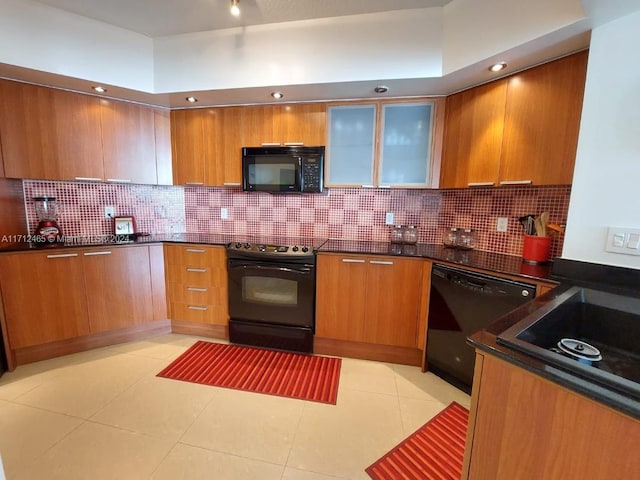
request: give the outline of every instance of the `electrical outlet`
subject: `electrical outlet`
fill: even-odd
[[[223,206],[220,210],[220,213],[221,219],[228,219],[228,209],[224,207]]]
[[[506,217],[498,217],[497,220],[496,227],[496,231],[499,232],[506,232],[508,229],[508,218]]]
[[[394,223],[394,213],[392,212],[387,212],[385,216],[385,224],[388,225],[393,225]]]
[[[113,206],[105,206],[104,209],[104,214],[105,218],[111,218],[115,217],[115,207]]]

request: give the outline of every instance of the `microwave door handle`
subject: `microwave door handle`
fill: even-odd
[[[300,191],[304,191],[303,176],[303,160],[301,156],[297,157],[298,164],[297,173],[299,189]]]

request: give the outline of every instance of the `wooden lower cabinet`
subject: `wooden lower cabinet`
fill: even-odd
[[[224,247],[195,245],[165,245],[166,286],[169,316],[172,321],[173,331],[179,333],[191,333],[223,338],[228,337],[228,303],[226,253]]]
[[[91,333],[101,332],[141,324],[153,320],[153,307],[149,249],[145,247],[130,247],[128,248],[104,248],[82,252],[82,257],[86,287],[86,295],[90,300],[87,306]]]
[[[363,344],[358,346],[352,344],[350,348],[358,350],[366,357],[366,344],[371,345],[371,358],[375,360],[375,346],[388,347],[389,361],[398,360],[402,363],[416,363],[408,358],[421,349],[424,342],[426,300],[429,284],[428,268],[431,264],[425,260],[386,256],[345,255],[337,254],[319,254],[317,261],[316,335],[320,343],[326,340],[335,340]],[[411,349],[404,362],[400,359],[403,355],[400,349]]]
[[[472,402],[462,478],[472,480],[499,480],[580,479],[601,480],[637,478],[640,471],[640,425],[639,421],[495,357],[479,352],[476,357]]]
[[[68,339],[91,333],[87,313],[87,299],[85,293],[83,265],[80,251],[66,251],[57,251],[8,254],[0,255],[0,280],[8,338],[11,348],[15,349]]]
[[[11,369],[16,365],[170,331],[167,319],[161,246],[115,246],[111,248],[51,249],[43,251],[0,254],[0,288],[4,310],[0,311],[6,332],[5,344]]]

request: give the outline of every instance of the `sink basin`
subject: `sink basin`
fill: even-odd
[[[586,378],[615,389],[640,400],[640,298],[628,297],[581,287],[572,287],[544,306],[515,324],[497,337],[499,343]],[[580,351],[568,350],[564,347],[568,344],[579,345]]]

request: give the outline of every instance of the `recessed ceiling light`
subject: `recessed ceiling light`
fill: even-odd
[[[240,15],[239,0],[231,0],[231,2],[230,13],[234,16],[238,17]]]
[[[101,86],[93,86],[92,89],[97,92],[100,93],[104,93],[108,90],[107,89]]]
[[[273,92],[272,91],[271,96],[275,99],[282,99],[284,96],[285,95],[281,92],[277,91]]]
[[[383,85],[379,85],[375,87],[374,90],[377,93],[386,93],[389,89],[387,86]]]
[[[199,100],[195,97],[193,96],[190,96],[186,97],[186,100],[191,103],[195,103]]]
[[[507,67],[507,63],[505,62],[499,62],[490,66],[488,70],[492,72],[498,72],[506,68]]]

